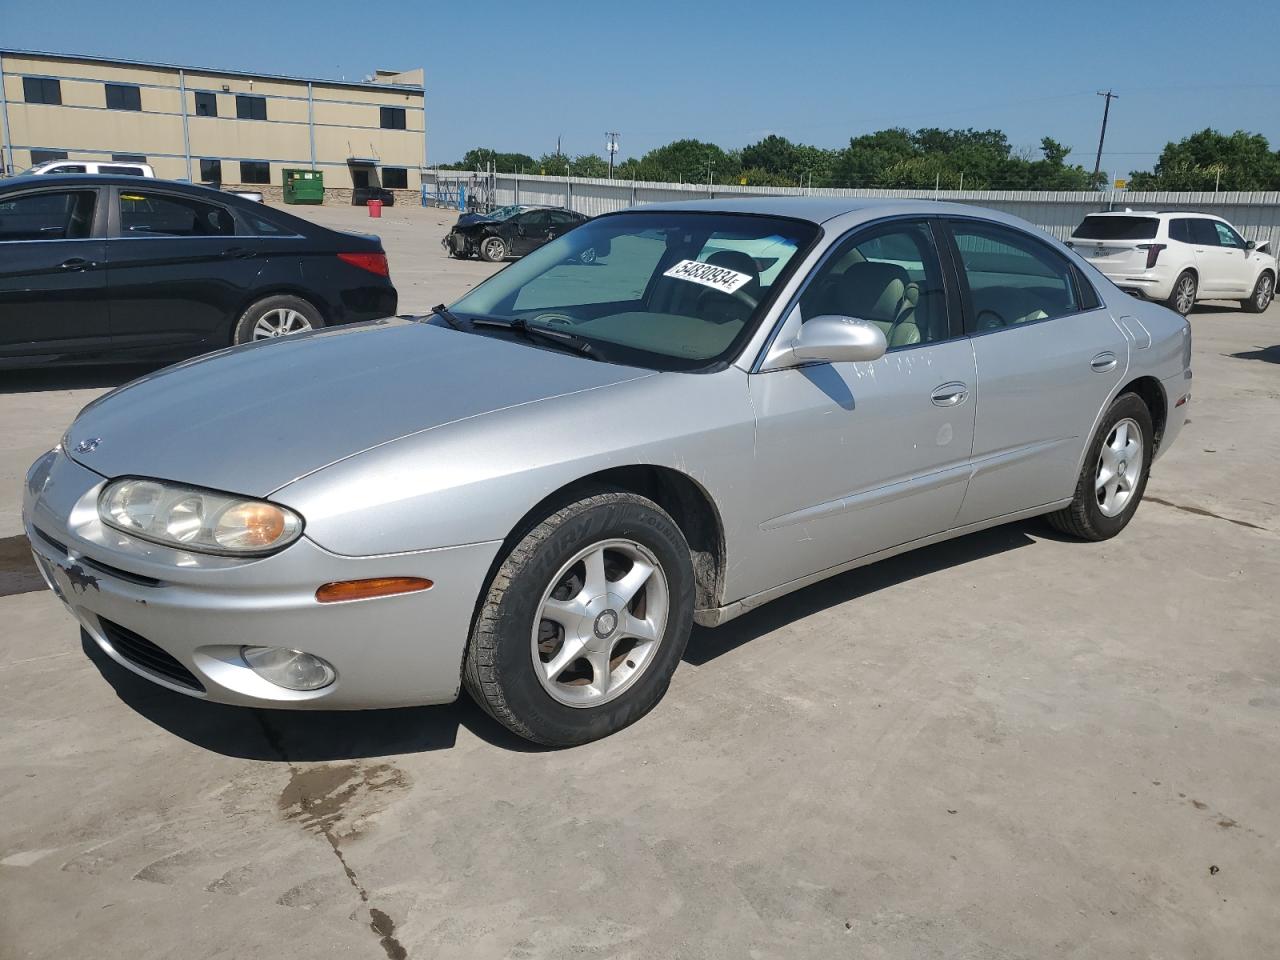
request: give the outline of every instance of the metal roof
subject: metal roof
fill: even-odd
[[[0,56],[17,56],[40,57],[70,61],[80,61],[125,66],[190,71],[233,77],[241,77],[249,79],[280,80],[352,88],[424,92],[424,86],[378,82],[351,81],[295,76],[160,62],[35,50],[27,49],[5,48],[0,50]]]

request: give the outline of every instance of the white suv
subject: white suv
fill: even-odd
[[[1277,259],[1268,252],[1269,242],[1245,241],[1231,225],[1217,216],[1190,212],[1152,212],[1127,210],[1120,212],[1089,214],[1066,242],[1122,290],[1150,300],[1161,301],[1182,315],[1188,314],[1197,299],[1237,299],[1248,312],[1264,312],[1274,296],[1277,271]]]
[[[103,162],[72,160],[50,160],[23,171],[23,175],[60,174],[85,174],[128,175],[152,178],[156,176],[153,168],[150,164],[142,162],[124,161]]]

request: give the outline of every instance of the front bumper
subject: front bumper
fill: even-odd
[[[28,475],[23,508],[24,525],[39,567],[50,587],[104,652],[124,667],[170,689],[214,702],[275,708],[362,709],[450,702],[458,696],[462,659],[474,609],[499,544],[495,542],[385,556],[349,557],[333,554],[304,537],[275,556],[241,559],[194,554],[138,540],[103,525],[97,518],[97,498],[107,480],[55,451],[39,460]],[[318,655],[333,664],[338,679],[321,690],[302,692],[279,687],[256,675],[239,656],[241,645],[283,646]],[[384,576],[422,576],[435,582],[430,590],[385,598],[321,604],[315,600],[315,588],[326,582]]]

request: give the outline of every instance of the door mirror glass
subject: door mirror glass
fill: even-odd
[[[790,345],[789,365],[813,362],[859,362],[874,361],[885,355],[888,345],[885,333],[878,324],[862,319],[833,315],[822,315],[803,322],[799,333]]]
[[[1245,249],[1248,251],[1252,251],[1256,249],[1257,245],[1256,241],[1252,240],[1247,240],[1245,244]]]

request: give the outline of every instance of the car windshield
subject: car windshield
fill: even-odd
[[[1074,233],[1074,237],[1080,239],[1109,240],[1149,239],[1156,237],[1159,220],[1151,217],[1111,215],[1107,216],[1087,216]]]
[[[499,221],[505,220],[527,208],[522,205],[510,205],[498,208],[485,215],[488,219]]]
[[[463,321],[480,317],[512,320],[576,336],[591,344],[599,358],[665,370],[697,370],[729,359],[754,328],[774,295],[819,232],[813,223],[764,216],[699,212],[654,211],[613,214],[588,221],[490,278],[450,307]],[[494,327],[476,328],[476,332],[493,333]]]

